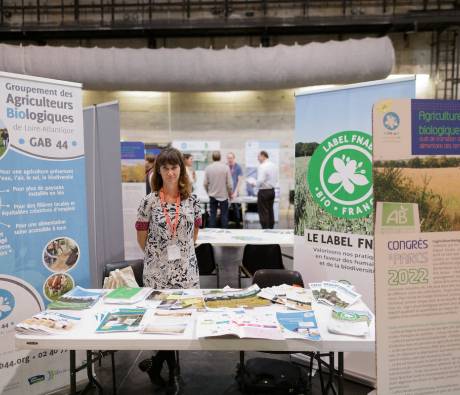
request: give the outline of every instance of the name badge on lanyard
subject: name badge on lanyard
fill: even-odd
[[[169,213],[166,207],[166,203],[163,191],[161,189],[160,194],[160,198],[167,226],[171,234],[171,238],[170,243],[167,247],[167,251],[168,261],[173,261],[181,259],[181,253],[176,236],[178,223],[179,219],[180,203],[180,196],[178,195],[176,199],[175,206],[175,216],[174,223],[172,223]]]

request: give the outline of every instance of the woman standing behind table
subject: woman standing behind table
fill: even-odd
[[[201,222],[201,214],[198,200],[191,192],[191,183],[187,175],[182,154],[177,149],[167,148],[162,151],[156,159],[155,163],[152,186],[152,192],[141,201],[138,211],[136,226],[138,243],[145,253],[143,277],[144,285],[156,289],[193,288],[199,287],[199,279],[197,259],[195,254],[194,245]],[[148,373],[153,384],[164,387],[165,383],[160,373],[165,360],[169,370],[169,381],[167,389],[168,394],[180,394],[180,384],[177,369],[176,355],[174,351],[159,351],[156,355],[139,363],[140,369]]]

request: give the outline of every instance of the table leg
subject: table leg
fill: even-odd
[[[338,367],[337,371],[338,385],[338,394],[340,395],[344,395],[344,353],[342,352],[338,352]]]
[[[321,393],[322,395],[326,395],[324,382],[323,378],[322,367],[322,363],[323,365],[321,354],[318,352],[316,355],[318,366],[318,370],[320,381],[321,389]]]
[[[334,356],[335,356],[334,352],[329,352],[329,378],[327,388],[326,387],[327,392],[325,393],[329,393],[329,388],[331,388],[333,394],[334,393],[335,394],[334,382],[335,370],[335,360]]]
[[[87,377],[89,381],[90,384],[97,387],[98,391],[99,394],[102,395],[103,393],[103,388],[95,378],[93,372],[93,371],[92,351],[88,350],[86,351],[87,357],[86,365],[87,371]]]
[[[110,351],[111,356],[112,372],[112,379],[113,391],[113,395],[116,395],[117,393],[116,381],[115,362],[115,351]]]
[[[70,356],[70,363],[69,367],[70,373],[70,395],[76,395],[76,375],[77,371],[76,370],[76,354],[75,350],[70,350],[69,354]]]

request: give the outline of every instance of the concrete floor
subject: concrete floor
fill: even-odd
[[[236,368],[239,358],[238,352],[221,352],[190,351],[180,352],[181,374],[184,384],[184,390],[183,395],[242,395],[235,380]],[[150,394],[164,394],[164,390],[154,388],[151,384],[147,375],[138,369],[137,363],[153,354],[149,351],[120,351],[116,353],[117,379],[117,395]],[[112,394],[110,358],[106,358],[103,362],[102,367],[97,368],[97,378],[103,385],[105,394]],[[373,389],[350,381],[345,381],[345,395],[366,395]],[[321,395],[321,390],[319,378],[316,374],[312,381],[312,391],[304,394]],[[258,356],[273,358],[289,359],[289,356],[282,356],[258,353],[246,353],[246,359]],[[163,377],[167,379],[167,371],[163,370]],[[98,391],[94,390],[88,393],[96,395]]]

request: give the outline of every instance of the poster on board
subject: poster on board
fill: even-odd
[[[81,85],[77,84],[5,73],[0,73],[0,164],[0,340],[0,393],[5,394],[44,394],[68,384],[68,352],[59,350],[45,350],[38,352],[14,351],[14,325],[43,309],[46,305],[77,285],[85,287],[90,286],[87,222],[84,151],[82,118]]]
[[[377,379],[377,395],[394,395],[403,393],[409,395],[460,394],[460,349],[458,340],[460,336],[460,266],[460,101],[394,99],[375,103],[373,112],[374,154],[374,194],[376,202],[375,252]]]
[[[135,142],[121,141],[121,164],[122,186],[123,219],[124,235],[125,260],[144,259],[144,253],[138,245],[136,236],[135,225],[139,203],[146,194],[146,176],[144,154],[144,142]]]
[[[179,150],[183,153],[191,153],[193,160],[193,166],[196,176],[196,180],[193,185],[193,193],[196,194],[200,201],[208,201],[208,196],[204,188],[204,178],[205,168],[212,163],[212,151],[220,151],[220,142],[218,141],[183,140],[176,140],[172,142],[172,147],[173,147]]]

